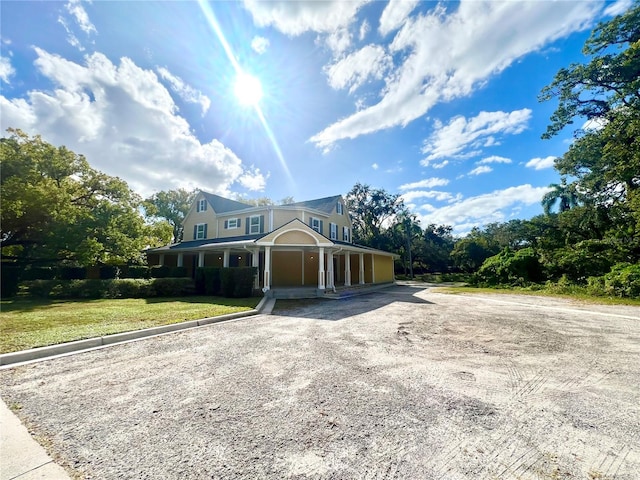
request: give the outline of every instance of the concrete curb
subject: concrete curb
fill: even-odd
[[[254,309],[248,311],[235,313],[172,324],[149,328],[141,330],[120,333],[54,345],[15,352],[0,354],[0,366],[4,366],[28,361],[37,360],[59,355],[87,350],[95,348],[163,334],[232,320],[259,314],[268,302],[265,296]]]

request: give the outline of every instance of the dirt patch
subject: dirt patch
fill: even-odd
[[[3,400],[23,406],[18,413],[39,437],[49,439],[49,451],[80,478],[112,479],[129,478],[416,478],[425,479],[448,478],[596,478],[637,479],[640,465],[640,309],[574,304],[544,297],[445,295],[417,287],[394,287],[375,294],[338,301],[314,302],[263,316],[172,334],[60,359],[0,371]]]

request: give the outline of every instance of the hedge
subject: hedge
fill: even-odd
[[[0,278],[0,297],[3,299],[12,297],[16,295],[18,291],[19,284],[22,268],[12,265],[3,264],[1,267]]]
[[[95,279],[75,280],[36,280],[23,282],[22,285],[28,294],[39,297],[58,299],[88,299],[111,298],[134,298],[171,297],[189,295],[194,293],[193,281],[189,278],[163,278],[161,279],[121,279],[99,280]]]
[[[197,294],[215,295],[219,294],[221,286],[221,269],[218,267],[197,267],[195,273],[195,288]]]
[[[222,295],[225,297],[243,298],[251,296],[253,289],[253,284],[257,269],[256,267],[236,267],[232,268],[225,268],[221,270],[221,285]]]
[[[189,276],[186,267],[172,267],[164,265],[162,266],[154,266],[150,268],[150,278],[180,278]]]

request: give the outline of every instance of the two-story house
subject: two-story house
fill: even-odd
[[[343,285],[388,283],[394,280],[394,254],[354,244],[352,240],[352,223],[341,195],[284,205],[254,206],[201,191],[197,196],[183,223],[184,231],[182,242],[146,251],[149,265],[184,266],[192,276],[197,266],[216,266],[220,267],[253,266],[258,268],[255,284],[256,289],[262,288],[264,292],[280,287],[316,287],[320,292]]]

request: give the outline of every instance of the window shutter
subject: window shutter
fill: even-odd
[[[194,225],[193,236],[194,241],[197,237],[197,225]]]
[[[310,216],[309,219],[309,225],[312,229],[313,227],[313,217]]]
[[[241,228],[241,219],[239,218],[237,218],[237,228]]]
[[[250,217],[246,217],[245,232],[245,234],[249,234],[250,221]]]
[[[259,229],[260,233],[263,233],[264,231],[264,215],[262,215],[261,214],[259,224],[260,222]]]
[[[321,219],[319,222],[319,233],[322,234],[323,234],[323,222]]]
[[[224,223],[224,229],[228,229],[228,220],[225,220]]]
[[[204,224],[204,237],[206,240],[207,236],[207,228],[208,224]]]
[[[206,198],[203,203],[203,209],[201,210],[206,211],[207,209],[207,203]]]

